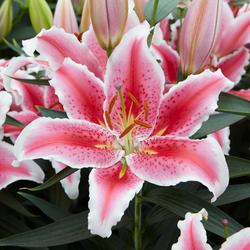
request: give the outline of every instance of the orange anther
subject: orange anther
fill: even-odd
[[[130,125],[126,128],[124,130],[120,136],[119,137],[120,139],[125,136],[125,135],[131,131],[131,130],[135,125],[135,123],[134,123]]]
[[[108,111],[105,111],[105,114],[106,120],[110,129],[113,130],[113,128],[110,116],[109,115]]]
[[[112,99],[109,105],[108,113],[110,114],[114,105],[116,100],[118,96],[119,95],[115,95]]]
[[[133,95],[129,92],[127,92],[127,94],[130,98],[135,104],[138,108],[140,108],[140,104],[139,103]]]
[[[144,100],[144,104],[145,118],[146,122],[148,118],[148,104],[146,100]]]
[[[141,126],[148,128],[152,128],[152,126],[142,121],[138,120],[134,120],[135,123]]]

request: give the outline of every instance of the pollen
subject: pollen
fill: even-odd
[[[134,124],[135,123],[141,126],[148,128],[152,128],[152,126],[142,121],[138,120],[134,120]]]
[[[120,136],[119,137],[120,139],[130,132],[132,130],[135,125],[135,123],[133,123],[126,128],[124,130]]]
[[[109,105],[108,113],[110,114],[114,105],[116,100],[118,96],[119,95],[115,95],[112,99]]]
[[[146,122],[148,118],[148,104],[146,100],[144,100],[144,104],[145,118]]]
[[[113,130],[113,128],[110,116],[109,115],[108,111],[105,111],[105,114],[106,120],[110,129]]]
[[[130,98],[135,104],[138,108],[140,108],[140,104],[139,103],[133,95],[129,92],[127,92],[127,94]]]

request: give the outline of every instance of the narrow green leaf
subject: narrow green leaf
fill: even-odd
[[[224,156],[226,157],[226,161],[228,165],[230,178],[234,178],[249,175],[250,173],[250,161],[241,158],[230,156]]]
[[[33,76],[37,79],[45,76],[46,72],[47,71],[43,70],[36,73],[37,72],[35,72],[28,74]]]
[[[3,40],[8,47],[19,54],[20,55],[28,56],[21,48],[18,44],[18,47],[15,41],[15,45],[13,44],[12,44],[4,38],[3,39]],[[13,42],[14,44],[14,41]]]
[[[218,106],[219,107],[215,110],[217,111],[227,113],[237,114],[240,115],[250,116],[250,101],[241,97],[224,92],[222,92],[219,97]]]
[[[68,118],[66,112],[62,111],[55,110],[47,108],[42,107],[40,106],[36,106],[36,108],[40,111],[42,116],[46,117],[55,118]]]
[[[159,0],[158,6],[156,14],[155,24],[156,24],[168,16],[181,0]],[[148,23],[151,23],[152,11],[153,13],[154,0],[149,0],[146,5],[144,11],[145,16]]]
[[[239,184],[237,185],[232,185],[228,186],[224,193],[213,203],[213,205],[218,206],[228,204],[242,200],[250,197],[250,184]],[[202,190],[195,192],[195,196],[196,195],[203,199],[207,201],[210,201],[212,197],[212,194],[206,189]]]
[[[17,78],[9,76],[8,76],[9,78],[22,82],[30,84],[41,85],[50,86],[49,81],[48,79],[29,79]]]
[[[94,242],[99,245],[108,250],[123,250],[123,247],[125,244],[121,239],[116,236],[117,235],[112,234],[108,239],[102,238],[98,236],[96,236],[92,238],[88,239],[93,242]]]
[[[19,121],[12,117],[7,114],[6,117],[5,124],[7,124],[23,128],[27,125],[25,125]]]
[[[235,1],[228,3],[230,6],[236,6],[243,5],[249,1],[247,0],[237,0],[239,1]]]
[[[79,170],[80,169],[75,169],[68,167],[66,167],[55,175],[51,177],[51,178],[41,185],[38,186],[34,188],[20,188],[23,189],[28,189],[30,191],[39,191],[47,188],[53,185],[66,177],[75,172]]]
[[[9,207],[22,214],[26,216],[36,217],[35,216],[37,215],[34,215],[27,210],[21,203],[10,194],[7,190],[3,189],[0,192],[0,202],[1,202]]]
[[[221,114],[217,114],[211,115],[207,121],[203,123],[201,128],[192,136],[189,138],[196,139],[201,138],[207,135],[226,127],[244,118],[244,116],[237,115],[225,113],[219,113]]]
[[[234,234],[243,228],[239,223],[232,219],[232,218],[210,203],[186,191],[179,189],[170,187],[172,188],[159,188],[152,190],[145,198],[143,195],[142,199],[146,201],[155,203],[161,206],[166,208],[176,214],[184,218],[186,213],[189,212],[195,213],[199,211],[204,208],[208,211],[209,217],[208,221],[204,221],[203,223],[206,229],[222,237],[225,236],[223,227],[220,223],[222,219],[228,219],[230,227],[228,229],[230,235]]]
[[[0,240],[0,246],[9,246],[32,247],[45,247],[62,245],[94,237],[88,230],[88,210],[83,212],[69,216],[60,220],[45,226],[23,233],[11,236]],[[122,219],[113,229],[115,229],[131,224],[131,221],[124,215]]]
[[[57,221],[71,215],[72,214],[68,212],[46,201],[42,199],[32,195],[26,193],[20,192],[18,192],[18,194],[29,200],[33,203],[43,212],[49,217],[55,221]]]

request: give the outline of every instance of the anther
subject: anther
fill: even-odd
[[[144,104],[145,118],[146,122],[148,118],[148,104],[146,100],[144,100]]]
[[[106,120],[110,129],[113,130],[113,125],[112,127],[111,119],[109,115],[108,111],[105,111],[105,114]]]
[[[127,94],[130,98],[135,104],[138,108],[140,108],[140,104],[139,103],[133,95],[129,92],[127,92]]]
[[[135,123],[144,127],[148,128],[152,128],[152,126],[142,121],[138,120],[134,120],[134,124]]]
[[[118,96],[119,95],[115,95],[112,99],[109,105],[108,113],[110,114],[114,105],[116,100]]]
[[[133,128],[135,125],[135,123],[134,123],[130,125],[126,128],[124,130],[120,136],[119,137],[120,139],[130,132]]]

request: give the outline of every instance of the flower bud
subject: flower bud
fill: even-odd
[[[190,5],[184,20],[180,35],[179,51],[180,53],[180,63],[181,71],[184,76],[201,72],[215,45],[220,33],[222,20],[222,12],[223,0],[194,0]]]
[[[59,27],[57,28],[62,28],[68,33],[73,33],[71,34],[77,33],[78,35],[79,31],[78,24],[71,0],[58,0],[55,10],[54,17],[54,26]]]
[[[90,22],[90,17],[88,5],[88,1],[86,0],[84,3],[83,9],[82,11],[81,22],[80,24],[82,33],[83,32],[87,32],[85,31],[89,30]]]
[[[47,0],[29,0],[29,12],[31,23],[36,33],[39,33],[42,29],[42,28],[46,29],[50,29],[52,27],[53,23],[53,17],[52,12],[49,6],[46,1]]]
[[[141,23],[146,20],[144,12],[145,7],[148,1],[149,0],[134,0],[135,8],[136,13]]]
[[[119,44],[124,32],[127,20],[128,14],[128,0],[88,0],[88,5],[91,19],[93,28],[98,41],[101,47],[105,50],[110,50]]]
[[[10,32],[12,28],[13,10],[11,0],[4,0],[0,8],[0,41],[7,36]]]

